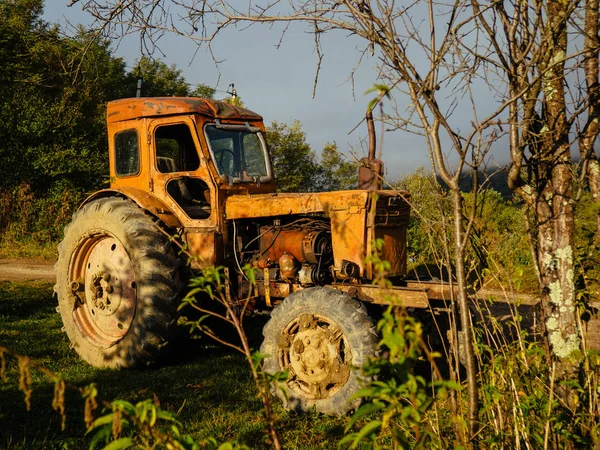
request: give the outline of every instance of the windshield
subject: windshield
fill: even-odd
[[[220,175],[228,177],[229,182],[265,182],[270,180],[271,173],[265,144],[261,132],[255,132],[253,127],[242,125],[226,125],[212,124],[205,127],[205,132],[215,164]]]

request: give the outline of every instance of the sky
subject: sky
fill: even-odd
[[[217,38],[213,46],[213,53],[220,62],[217,68],[210,54],[185,38],[172,36],[161,39],[160,44],[163,54],[157,52],[153,55],[169,65],[176,64],[187,82],[193,85],[202,83],[217,88],[216,98],[225,98],[229,83],[234,83],[238,93],[247,107],[262,115],[266,124],[276,121],[282,123],[301,122],[309,144],[318,154],[327,142],[335,142],[340,150],[351,159],[353,154],[363,157],[366,151],[361,144],[367,134],[365,123],[349,134],[363,118],[368,104],[375,94],[365,94],[377,81],[376,60],[370,59],[363,61],[351,82],[349,77],[359,58],[358,41],[338,32],[322,38],[323,58],[316,93],[313,99],[313,89],[318,60],[312,36],[301,25],[289,29],[279,47],[281,32],[267,27],[256,26],[245,30],[230,29]],[[405,132],[386,132],[383,141],[383,157],[389,178],[394,179],[411,172],[420,166],[430,167],[427,151],[420,138]],[[66,30],[69,24],[91,24],[91,17],[77,4],[68,8],[69,0],[46,0],[43,20],[58,24]],[[138,37],[132,36],[113,44],[114,55],[124,59],[130,68],[141,55]],[[380,127],[377,127],[379,142],[381,142]]]
[[[224,98],[229,84],[233,83],[245,106],[262,115],[266,124],[273,122],[288,123],[299,120],[307,137],[307,141],[318,154],[327,142],[334,142],[348,158],[365,156],[367,131],[364,123],[350,133],[363,118],[368,104],[375,94],[364,94],[378,82],[375,57],[363,59],[351,82],[349,78],[360,57],[360,40],[339,32],[324,34],[321,39],[323,58],[315,97],[313,91],[318,59],[310,30],[299,24],[289,28],[279,47],[282,27],[253,26],[247,29],[226,29],[213,44],[213,53],[219,62],[218,69],[209,52],[183,37],[167,36],[160,40],[161,53],[157,52],[153,55],[169,65],[176,64],[187,82],[193,85],[202,83],[218,89],[215,98]],[[431,167],[426,145],[422,138],[404,131],[386,132],[383,138],[378,124],[378,147],[383,140],[382,157],[390,181],[414,171],[418,166]],[[68,24],[91,24],[91,17],[81,9],[80,2],[68,8],[69,0],[46,0],[44,19],[68,29]],[[114,56],[122,57],[131,68],[142,55],[138,38],[131,36],[113,43]]]

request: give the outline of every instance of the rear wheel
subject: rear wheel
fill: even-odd
[[[309,411],[313,408],[327,415],[342,415],[357,407],[361,400],[351,398],[365,381],[358,369],[376,352],[377,336],[374,324],[363,305],[345,294],[330,288],[318,287],[301,290],[287,297],[282,304],[275,308],[263,331],[264,337],[260,352],[266,355],[265,370],[270,373],[287,370],[289,374],[284,395],[279,388],[276,392],[288,409]]]
[[[108,198],[93,201],[83,206],[74,216],[72,221],[65,229],[64,239],[59,246],[56,291],[58,295],[59,307],[65,330],[73,346],[82,358],[94,366],[119,368],[138,366],[152,362],[165,345],[176,320],[179,287],[178,260],[170,242],[150,217],[128,199]]]

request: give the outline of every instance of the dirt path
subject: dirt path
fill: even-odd
[[[36,259],[0,259],[0,281],[31,281],[35,280],[44,281],[54,281],[56,277],[54,269],[54,262]]]

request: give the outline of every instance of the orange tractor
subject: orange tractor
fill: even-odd
[[[403,279],[406,273],[406,234],[410,209],[403,194],[377,189],[380,166],[372,157],[361,170],[361,185],[367,189],[319,193],[278,193],[269,155],[262,118],[254,112],[222,102],[198,98],[135,98],[109,102],[107,112],[111,188],[96,192],[85,200],[66,229],[59,250],[56,290],[65,331],[79,355],[92,365],[119,368],[138,366],[151,362],[165,345],[178,318],[178,306],[188,278],[187,261],[195,271],[210,266],[224,266],[230,273],[228,290],[233,301],[251,300],[257,310],[273,309],[263,332],[266,371],[289,371],[287,407],[316,410],[330,414],[343,414],[356,404],[350,397],[360,387],[360,372],[351,368],[362,365],[377,349],[376,327],[367,310],[392,303],[408,307],[427,307],[434,288],[410,283]],[[383,242],[380,258],[389,261],[391,288],[374,285],[375,270],[369,259],[376,241]],[[178,252],[168,234],[178,234],[187,251],[186,261]],[[241,269],[247,263],[258,269],[253,286]]]

